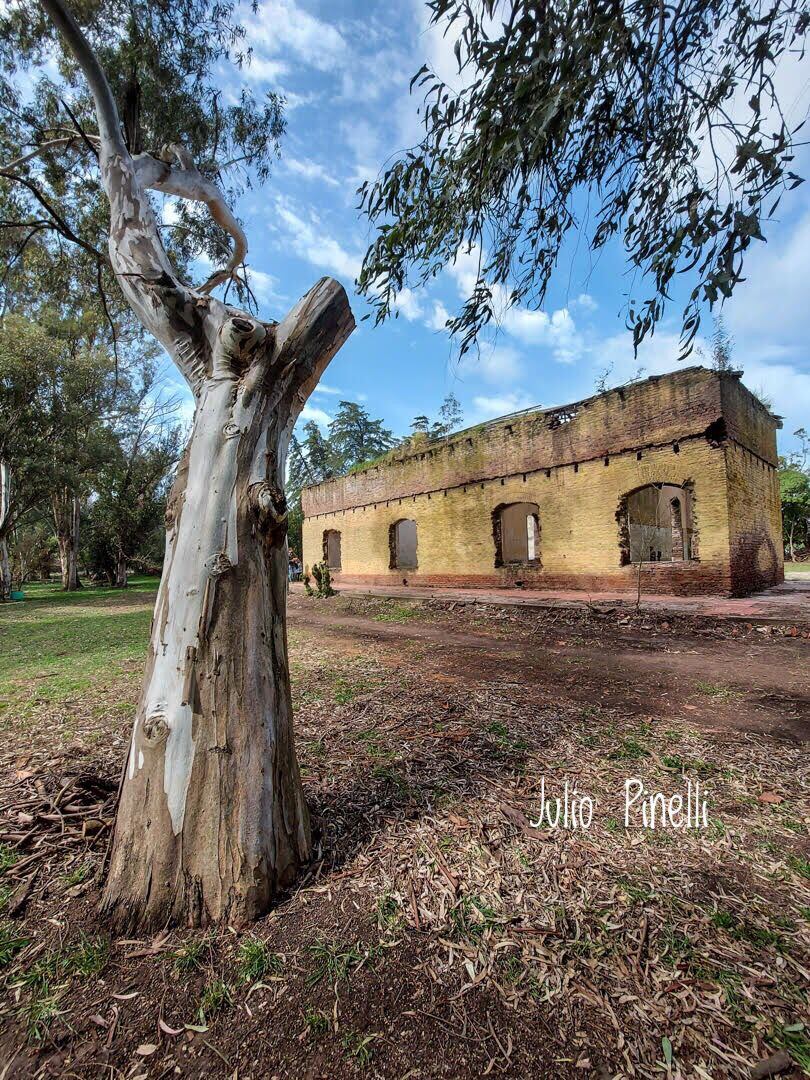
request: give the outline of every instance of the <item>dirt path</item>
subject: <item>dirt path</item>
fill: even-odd
[[[802,639],[773,637],[751,632],[736,638],[721,630],[713,637],[703,620],[679,620],[676,628],[666,620],[655,620],[649,627],[621,626],[617,620],[555,613],[554,621],[537,624],[529,613],[504,612],[499,620],[483,624],[467,611],[425,609],[402,621],[380,621],[386,612],[383,602],[345,600],[315,603],[293,596],[290,605],[291,626],[329,635],[331,643],[343,642],[349,649],[372,641],[381,646],[391,663],[400,660],[405,649],[433,672],[464,682],[482,683],[513,673],[524,683],[526,695],[535,704],[550,704],[562,699],[622,707],[627,713],[660,717],[679,715],[706,731],[746,730],[804,742],[810,738],[810,643]]]

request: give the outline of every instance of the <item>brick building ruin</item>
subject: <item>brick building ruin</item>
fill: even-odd
[[[337,584],[563,588],[587,590],[633,589],[640,565],[645,593],[745,595],[783,581],[783,550],[775,432],[782,423],[740,382],[740,374],[691,367],[614,389],[564,407],[515,413],[435,441],[420,436],[348,475],[303,490],[303,556],[306,565],[325,559]]]

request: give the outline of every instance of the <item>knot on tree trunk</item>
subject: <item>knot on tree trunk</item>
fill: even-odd
[[[282,541],[286,535],[288,511],[285,494],[281,489],[263,480],[250,486],[249,491],[250,506],[256,518],[261,531],[269,533],[272,539]]]
[[[219,330],[219,337],[214,360],[214,375],[240,376],[250,364],[260,348],[264,349],[269,345],[267,327],[259,321],[242,314],[225,319]]]
[[[151,745],[155,745],[167,738],[169,730],[168,723],[165,714],[161,712],[157,712],[151,714],[144,719],[142,726],[143,735],[146,742]]]
[[[209,557],[205,562],[205,569],[210,577],[215,578],[220,576],[232,568],[232,563],[228,555],[224,552],[219,551]]]

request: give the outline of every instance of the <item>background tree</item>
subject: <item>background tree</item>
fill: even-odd
[[[103,574],[111,585],[123,589],[127,584],[128,564],[140,564],[142,569],[151,572],[162,564],[163,552],[164,516],[169,486],[180,452],[181,429],[175,421],[176,402],[172,399],[145,401],[134,420],[116,434],[114,449],[94,478],[93,498],[87,513],[86,541],[84,547],[87,565],[97,574]]]
[[[806,553],[810,545],[810,475],[799,467],[783,462],[779,474],[783,524],[783,534],[789,557],[792,561],[796,559],[798,549]]]
[[[317,483],[335,476],[339,473],[342,463],[336,448],[332,446],[331,441],[323,435],[317,423],[313,420],[308,420],[303,427],[303,439],[299,445],[301,466],[306,477],[306,483]]]
[[[286,506],[283,490],[287,449],[295,422],[328,363],[355,326],[344,290],[330,278],[319,281],[280,323],[260,321],[210,295],[218,283],[232,281],[244,259],[248,242],[216,183],[196,166],[189,148],[174,141],[166,158],[138,151],[129,133],[127,93],[111,86],[91,44],[61,0],[42,0],[42,6],[75,60],[92,94],[96,130],[84,133],[98,149],[100,184],[109,205],[109,256],[119,287],[142,324],[163,345],[188,383],[196,401],[193,428],[166,506],[167,556],[158,596],[141,698],[138,705],[116,821],[102,908],[122,925],[161,926],[172,920],[196,926],[214,921],[242,924],[266,910],[273,896],[292,881],[310,852],[309,823],[294,750],[285,621],[287,577]],[[226,264],[200,290],[187,286],[170,262],[147,193],[154,189],[204,204],[234,242]],[[202,99],[213,64],[203,69],[191,92]],[[174,139],[184,132],[186,118],[173,114]],[[121,24],[112,21],[106,28],[114,44]]]
[[[463,419],[463,410],[461,404],[452,392],[445,397],[439,410],[438,418],[431,427],[431,437],[436,438],[444,438],[461,427]]]
[[[382,420],[372,420],[365,408],[356,402],[341,401],[334,418],[329,425],[329,442],[332,458],[332,467],[339,473],[350,467],[377,457],[393,448],[398,443],[391,431],[384,428]]]
[[[448,321],[464,352],[507,305],[519,303],[541,308],[565,239],[573,228],[584,234],[592,250],[621,237],[630,264],[649,288],[645,297],[630,299],[626,315],[636,346],[660,321],[677,273],[686,272],[692,285],[683,313],[682,340],[685,351],[698,331],[702,305],[730,295],[742,276],[744,255],[785,190],[801,182],[791,170],[794,137],[783,120],[772,77],[786,51],[801,53],[810,17],[805,0],[770,0],[743,5],[736,0],[683,0],[675,6],[649,0],[610,5],[557,0],[539,6],[531,0],[428,1],[433,23],[457,39],[458,86],[450,86],[424,66],[412,81],[424,90],[424,135],[420,144],[399,156],[378,179],[361,187],[361,207],[378,231],[365,259],[358,284],[374,305],[378,321],[389,316],[401,288],[429,282],[461,253],[478,254],[476,282],[460,311]]]
[[[0,560],[4,565],[1,575],[7,595],[8,570],[5,562],[9,534],[37,507],[50,506],[59,493],[77,491],[105,452],[107,433],[103,421],[104,410],[115,400],[117,380],[114,361],[106,352],[77,347],[75,342],[60,339],[43,326],[11,314],[0,321],[0,460],[3,464],[3,511],[0,524]],[[60,554],[67,555],[61,539]]]
[[[50,387],[51,405],[57,419],[59,434],[52,447],[51,483],[50,500],[61,569],[62,587],[67,591],[79,588],[79,545],[82,504],[92,488],[97,474],[114,452],[111,424],[131,407],[130,374],[119,371],[115,358],[103,347],[94,349],[92,330],[86,338],[74,321],[50,318],[49,334],[62,343],[63,364],[54,372]]]
[[[46,581],[50,580],[50,569],[55,550],[55,543],[52,525],[46,516],[42,515],[17,526],[12,534],[10,548],[12,582],[21,588],[30,580]]]
[[[432,439],[444,438],[454,431],[460,428],[463,417],[463,410],[460,403],[453,393],[449,393],[444,399],[440,407],[437,419],[433,421],[426,415],[416,416],[411,424],[413,434],[426,434]]]
[[[301,439],[293,436],[291,442],[286,489],[286,494],[289,511],[288,522],[290,549],[300,557],[302,550],[303,514],[301,500],[301,494],[303,487],[329,479],[337,474],[331,449],[327,440],[314,420],[309,420],[304,425]]]
[[[304,424],[300,440],[294,437],[291,443],[287,483],[287,499],[290,510],[289,525],[290,546],[299,556],[302,551],[302,525],[301,492],[302,488],[343,474],[352,468],[393,448],[397,443],[391,432],[383,427],[383,421],[371,418],[366,409],[354,402],[341,401],[336,414],[329,426],[328,435],[324,436],[316,422],[311,419]]]

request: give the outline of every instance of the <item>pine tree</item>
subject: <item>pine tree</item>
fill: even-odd
[[[339,471],[344,471],[348,468],[379,456],[395,446],[396,440],[391,431],[383,427],[382,419],[372,420],[365,408],[355,402],[341,401],[336,414],[329,426],[329,442],[333,456],[333,461]]]

